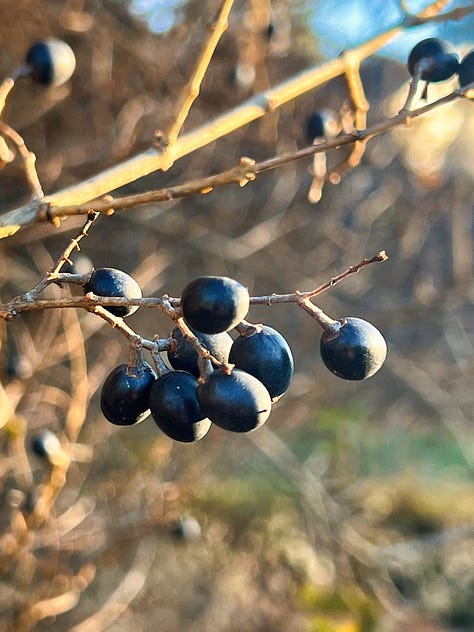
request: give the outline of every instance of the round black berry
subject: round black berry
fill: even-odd
[[[172,367],[176,370],[183,370],[199,377],[198,355],[189,340],[183,335],[178,327],[175,327],[170,335],[176,341],[176,347],[172,350],[168,350],[167,355],[168,359]],[[191,330],[205,348],[218,360],[225,363],[228,361],[229,354],[233,341],[229,334],[225,332],[214,334],[204,334],[198,331]]]
[[[181,299],[182,313],[187,324],[194,329],[205,334],[214,334],[226,331],[234,327],[245,318],[249,308],[249,297],[248,290],[242,285],[236,281],[227,277],[205,276],[196,279],[188,284],[183,291]]]
[[[201,527],[198,521],[192,516],[187,516],[181,518],[173,530],[174,535],[179,539],[187,541],[192,541],[200,539],[202,535]]]
[[[56,39],[49,39],[44,41],[39,41],[32,46],[27,53],[26,58],[27,65],[31,67],[31,76],[33,80],[41,84],[49,86],[60,86],[69,80],[75,70],[76,62],[74,53],[70,47],[66,42]]]
[[[358,318],[348,317],[340,320],[341,326],[338,332],[334,334],[324,332],[321,337],[320,346],[320,351],[323,362],[329,370],[339,377],[349,380],[363,380],[375,374],[381,367],[385,359],[387,351],[386,343],[381,333],[371,323]]]
[[[31,444],[32,451],[38,456],[52,463],[56,460],[56,458],[62,451],[60,442],[57,436],[51,430],[46,430],[33,437]]]
[[[171,371],[164,374],[157,379],[151,388],[149,402],[152,417],[157,425],[166,435],[175,440],[188,443],[197,441],[203,438],[210,429],[211,421],[202,413],[197,396],[197,378],[186,371]]]
[[[229,362],[233,364],[238,368],[256,377],[267,389],[273,401],[281,397],[288,389],[294,373],[294,363],[290,347],[284,337],[277,331],[269,326],[263,325],[260,330],[250,335],[240,335],[233,343],[229,356]]]
[[[414,76],[418,64],[422,62],[425,66],[420,77],[427,82],[439,82],[447,79],[457,72],[459,64],[459,58],[453,46],[447,41],[437,38],[428,38],[418,43],[412,50],[408,59],[407,66],[411,76]]]
[[[125,363],[114,368],[106,379],[102,388],[100,402],[102,411],[107,420],[113,424],[123,426],[132,425],[141,421],[147,416],[149,408],[149,399],[151,387],[156,379],[156,375],[149,363],[143,362],[138,366],[131,368]]]
[[[315,112],[308,117],[306,124],[306,135],[309,142],[312,143],[317,138],[324,138],[329,136],[333,136],[337,134],[337,119],[335,114],[332,110],[326,109]]]
[[[251,375],[238,369],[234,369],[229,375],[222,370],[216,370],[209,376],[207,380],[198,386],[198,396],[202,411],[212,422],[224,429],[235,432],[249,432],[264,424],[271,412],[271,399],[267,390],[261,382]]]
[[[460,85],[462,88],[474,82],[474,50],[472,50],[464,57],[459,66],[458,72]]]
[[[124,272],[113,268],[99,268],[93,271],[89,281],[84,287],[84,293],[91,292],[99,296],[106,297],[123,297],[128,299],[141,298],[142,294],[140,286],[131,276]],[[138,308],[138,306],[116,306],[106,308],[109,312],[116,316],[125,317],[134,313]]]

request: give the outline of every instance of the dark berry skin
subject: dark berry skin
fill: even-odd
[[[381,333],[371,324],[359,318],[348,317],[340,320],[342,326],[336,334],[323,333],[320,342],[320,351],[323,362],[329,370],[339,377],[349,380],[363,380],[375,374],[381,367],[386,357],[387,349],[385,341]]]
[[[407,66],[411,76],[414,76],[417,64],[424,60],[429,62],[421,75],[421,79],[430,82],[439,82],[448,79],[458,71],[459,61],[458,55],[450,43],[438,38],[428,38],[418,43],[412,50],[408,59]]]
[[[173,534],[179,539],[187,541],[194,541],[200,539],[202,535],[201,527],[199,523],[195,518],[191,516],[181,518],[173,530]]]
[[[233,364],[238,368],[256,377],[268,390],[273,402],[280,398],[288,389],[294,373],[294,363],[290,347],[284,337],[277,331],[269,326],[263,325],[260,330],[250,335],[240,335],[233,343],[229,356],[229,362]]]
[[[91,292],[99,296],[106,297],[123,297],[128,299],[141,298],[142,294],[140,286],[131,276],[124,272],[113,268],[99,268],[93,271],[89,281],[84,287],[84,293]],[[138,308],[138,306],[116,306],[114,307],[107,307],[107,310],[114,315],[120,317],[125,317],[134,313]]]
[[[474,50],[472,50],[464,57],[459,66],[459,70],[458,71],[460,86],[464,87],[474,82]]]
[[[267,390],[260,381],[251,375],[238,369],[234,369],[229,375],[222,370],[216,370],[202,383],[198,387],[198,397],[203,413],[214,423],[224,429],[235,432],[249,432],[264,424],[271,412],[271,399]]]
[[[61,446],[58,438],[54,433],[49,430],[46,430],[32,438],[31,447],[32,451],[38,456],[50,462],[54,461],[54,456],[58,454],[61,450]]]
[[[196,279],[188,284],[183,291],[181,299],[182,313],[187,324],[195,330],[207,334],[214,334],[226,331],[234,327],[245,318],[249,308],[249,297],[248,290],[242,285],[236,281],[227,277],[205,276]]]
[[[197,378],[186,371],[171,371],[159,377],[151,388],[149,402],[152,417],[159,428],[168,436],[177,441],[189,443],[198,441],[204,437],[210,429],[211,421],[202,413],[197,396]]]
[[[337,121],[334,113],[330,110],[320,110],[322,111],[317,111],[310,115],[306,123],[306,135],[309,142],[312,143],[317,138],[324,138],[328,136],[334,136],[337,132]]]
[[[183,335],[178,327],[175,327],[170,336],[176,341],[176,345],[175,349],[167,351],[167,357],[172,367],[176,370],[187,371],[199,378],[198,354],[188,339]],[[192,330],[194,334],[205,348],[218,360],[225,363],[228,361],[229,354],[233,341],[229,334],[225,332],[217,334],[204,334],[200,332]]]
[[[56,87],[61,85],[68,81],[74,72],[76,64],[74,53],[67,43],[56,39],[50,39],[36,43],[27,51],[26,60],[27,65],[31,67],[31,76],[33,80],[43,85]]]
[[[149,363],[143,362],[138,366],[130,369],[126,363],[120,365],[114,368],[106,379],[102,388],[100,404],[102,412],[108,421],[115,425],[126,426],[135,424],[143,420],[149,412],[149,397],[152,386],[156,379],[156,375]]]

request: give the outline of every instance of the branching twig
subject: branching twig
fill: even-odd
[[[56,206],[47,207],[38,213],[35,221],[44,221],[52,217],[62,217],[85,214],[92,209],[99,212],[113,207],[117,211],[141,205],[171,200],[197,194],[206,194],[216,187],[233,183],[237,183],[242,186],[255,179],[256,175],[265,171],[277,168],[294,161],[331,150],[336,150],[342,147],[356,143],[366,143],[371,139],[396,127],[408,123],[413,119],[425,114],[438,107],[448,103],[467,94],[467,88],[453,92],[431,103],[409,112],[402,111],[395,116],[373,125],[364,129],[358,129],[348,134],[341,135],[333,139],[303,148],[303,149],[279,155],[257,163],[248,158],[242,158],[239,165],[218,174],[203,178],[194,179],[180,185],[133,195],[121,197],[106,201],[99,201],[84,205]]]
[[[152,297],[131,299],[115,297],[99,297],[90,292],[86,296],[31,300],[31,298],[18,297],[10,302],[0,305],[0,318],[8,321],[25,312],[59,308],[81,308],[95,312],[115,327],[122,329],[122,319],[113,316],[106,310],[98,310],[98,306],[102,308],[120,306],[136,306],[159,309],[182,327],[179,322],[181,315],[179,298],[173,298],[166,295],[162,297]],[[347,270],[314,289],[306,292],[297,291],[285,294],[274,294],[250,297],[250,305],[271,305],[275,303],[286,303],[293,302],[298,304],[311,299],[337,284],[344,279],[356,273],[361,269],[373,263],[386,261],[388,257],[384,250],[371,258],[364,259],[356,265],[350,266]],[[57,282],[67,283],[71,276],[73,283],[81,283],[81,275],[58,274]],[[126,334],[129,339],[135,339],[137,334],[128,328]],[[89,275],[83,275],[82,280],[83,285],[87,280]],[[183,333],[187,333],[183,328]]]
[[[366,97],[360,74],[360,60],[353,58],[350,52],[344,54],[347,62],[347,67],[345,75],[351,101],[351,105],[354,110],[354,116],[355,128],[359,130],[365,129],[367,124],[367,113],[369,109],[369,103]],[[356,141],[349,156],[342,162],[330,171],[327,177],[331,183],[337,184],[341,179],[343,175],[354,168],[359,165],[366,148],[366,144],[361,141]]]

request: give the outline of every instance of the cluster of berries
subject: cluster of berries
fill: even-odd
[[[202,438],[210,429],[212,423],[232,432],[247,432],[258,428],[268,419],[273,404],[287,391],[294,373],[293,357],[288,343],[278,331],[266,325],[251,325],[244,320],[250,305],[249,293],[243,285],[228,277],[206,276],[195,279],[184,288],[180,302],[180,312],[192,335],[186,335],[178,325],[172,330],[167,355],[171,369],[161,363],[154,368],[140,358],[134,366],[123,363],[113,369],[106,379],[101,392],[101,408],[106,419],[117,425],[132,425],[144,419],[149,413],[162,431],[176,441],[193,442]],[[386,343],[379,331],[369,323],[357,318],[344,318],[322,334],[319,350],[324,363],[337,376],[351,380],[360,380],[371,376],[382,366],[386,355]],[[110,268],[100,268],[93,272],[83,291],[102,297],[122,297],[136,299],[142,296],[141,289],[134,279],[122,271]],[[124,317],[134,312],[138,307],[110,306],[108,310],[116,316]],[[228,332],[236,328],[238,335],[234,340]],[[213,357],[214,365],[208,359]]]

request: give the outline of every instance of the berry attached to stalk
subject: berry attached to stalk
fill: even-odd
[[[149,402],[152,418],[160,429],[168,436],[177,441],[189,443],[202,439],[210,429],[211,421],[202,413],[197,396],[197,380],[195,376],[185,371],[170,371],[160,376],[154,383],[150,392]]]
[[[362,380],[372,376],[381,368],[386,357],[387,349],[385,340],[380,332],[373,325],[366,321],[355,317],[348,317],[340,320],[340,328],[336,331],[323,331],[320,342],[320,351],[323,362],[329,370],[339,377],[349,380]]]
[[[235,432],[248,432],[254,430],[264,424],[271,412],[271,399],[267,390],[261,382],[251,375],[238,369],[234,369],[230,374],[219,369],[212,372],[203,383],[198,385],[198,397],[202,412],[214,423],[224,429]]]
[[[257,378],[268,390],[273,402],[280,398],[288,389],[294,373],[294,363],[290,347],[284,337],[277,330],[265,325],[260,326],[250,327],[254,331],[248,334],[244,332],[233,343],[229,357],[229,362],[235,364],[236,368],[243,370]]]
[[[215,334],[230,330],[246,317],[249,307],[249,293],[245,287],[231,278],[214,276],[206,276],[195,279],[187,285],[182,292],[181,305],[183,316],[187,324],[195,330],[207,334]]]
[[[175,327],[171,333],[171,338],[175,341],[176,345],[173,350],[168,350],[167,355],[169,361],[172,367],[176,370],[186,371],[198,377],[200,373],[198,363],[198,353],[193,347],[191,343],[182,333],[179,327]],[[228,361],[230,351],[233,341],[229,334],[225,332],[214,334],[204,334],[198,331],[191,330],[199,341],[209,352],[213,356],[219,361],[225,363]]]
[[[121,297],[129,299],[142,298],[142,291],[139,285],[131,276],[124,272],[113,268],[98,268],[93,271],[89,280],[84,287],[84,293],[92,292],[98,296],[107,297]],[[106,308],[109,312],[118,317],[125,317],[134,313],[138,308],[138,306],[113,306]]]
[[[148,363],[142,361],[136,366],[131,368],[125,363],[114,368],[106,379],[102,388],[100,404],[102,412],[108,421],[116,425],[124,426],[136,424],[141,421],[148,415],[150,390],[156,379],[156,374]]]
[[[26,63],[30,70],[30,74],[33,80],[42,85],[56,87],[62,85],[68,81],[74,72],[76,65],[76,61],[74,53],[68,44],[62,40],[54,39],[49,39],[35,43],[28,51],[26,57]]]
[[[411,51],[407,63],[408,71],[413,78],[424,80],[428,83],[433,82],[440,82],[448,79],[458,71],[459,63],[459,58],[453,46],[448,42],[439,38],[427,38],[418,43]],[[422,93],[422,98],[426,98],[427,85]]]

